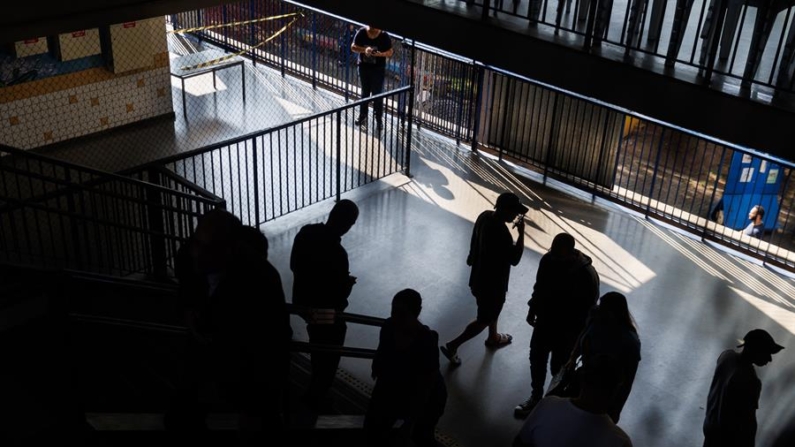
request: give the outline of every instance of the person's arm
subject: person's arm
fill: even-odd
[[[366,32],[362,29],[359,29],[354,36],[353,41],[351,45],[351,50],[355,53],[366,53],[368,48],[363,41],[363,32]]]
[[[384,51],[373,51],[371,55],[375,57],[383,57],[388,58],[392,57],[393,53],[393,48],[389,48],[388,50]]]
[[[546,257],[542,257],[541,261],[540,261],[536,279],[531,297],[528,303],[529,308],[526,320],[531,326],[535,326],[537,314],[540,305],[540,301],[543,301],[544,296],[547,292],[548,271],[548,260]]]
[[[391,39],[386,32],[382,32],[380,37],[383,45],[378,44],[378,49],[385,48],[383,51],[373,51],[372,56],[376,57],[380,57],[389,58],[393,56],[393,48],[392,44]]]
[[[524,215],[518,222],[515,227],[518,232],[518,237],[513,247],[511,255],[511,263],[513,266],[517,266],[521,259],[524,251],[524,246],[525,228]]]

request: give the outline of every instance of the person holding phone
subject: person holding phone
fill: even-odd
[[[362,92],[361,96],[363,99],[383,92],[387,59],[393,56],[393,49],[390,36],[384,31],[372,26],[367,26],[358,30],[351,46],[351,50],[359,55],[358,60],[358,68]],[[373,102],[373,107],[378,131],[382,130],[383,100],[379,99]],[[368,113],[368,103],[360,106],[359,113],[355,123],[358,126],[366,125]]]
[[[507,191],[498,197],[494,209],[482,212],[477,219],[473,230],[467,263],[471,268],[469,285],[477,303],[477,318],[469,323],[460,335],[439,349],[453,365],[459,365],[461,360],[457,353],[459,347],[488,328],[488,336],[485,342],[487,347],[498,348],[511,343],[512,335],[498,332],[498,318],[505,302],[508,286],[511,266],[516,266],[520,262],[524,248],[524,215],[528,212],[528,208],[522,204],[518,196]],[[515,242],[506,224],[515,220],[514,227],[519,233]]]

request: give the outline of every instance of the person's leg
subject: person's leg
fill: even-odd
[[[531,338],[529,358],[530,360],[531,378],[532,398],[539,399],[543,398],[546,379],[547,366],[551,349],[547,334],[542,330],[535,328]]]
[[[385,69],[381,68],[372,69],[371,82],[371,87],[372,95],[377,95],[383,92],[385,77]],[[377,124],[380,126],[382,122],[383,110],[383,99],[378,99],[373,103],[374,112]]]
[[[572,333],[559,333],[555,334],[551,334],[551,347],[550,372],[554,377],[560,370],[569,360],[577,340],[577,335],[573,335]]]
[[[359,66],[359,72],[361,88],[361,97],[364,98],[371,96],[372,92],[372,74],[371,76],[372,69],[364,66]],[[365,103],[360,106],[359,113],[357,120],[358,124],[363,124],[366,120],[368,113],[368,104]]]
[[[312,353],[311,358],[312,374],[307,397],[311,403],[318,404],[326,395],[333,383],[340,360],[340,354],[322,353]],[[342,346],[344,343],[347,327],[344,323],[338,323],[327,325],[317,324],[307,325],[310,343],[326,344],[336,346]]]
[[[439,373],[437,381],[437,384],[430,396],[428,404],[424,408],[425,411],[419,416],[413,430],[412,437],[413,442],[419,447],[436,447],[438,444],[435,438],[435,430],[439,420],[443,414],[446,406],[447,396],[447,390],[443,378]]]
[[[621,383],[608,409],[608,414],[614,423],[618,424],[620,417],[620,415],[631,391],[638,366],[638,363],[633,363],[624,370]]]
[[[387,445],[390,431],[397,420],[393,407],[389,393],[383,393],[380,384],[376,382],[365,416],[363,427],[368,447],[378,447]]]
[[[468,324],[462,333],[454,339],[446,344],[447,348],[455,352],[464,343],[478,335],[490,325],[477,319]]]
[[[486,345],[494,347],[501,346],[510,343],[513,338],[507,334],[500,334],[498,330],[498,320],[504,304],[504,296],[499,296],[489,300],[488,303],[483,303],[487,313],[488,314],[483,317],[490,320],[488,338],[487,336]]]

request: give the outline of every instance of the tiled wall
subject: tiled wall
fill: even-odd
[[[149,118],[171,113],[173,109],[169,67],[161,67],[150,70],[28,98],[0,104],[0,142],[20,149],[29,149],[89,134]]]

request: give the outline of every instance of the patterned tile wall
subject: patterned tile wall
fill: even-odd
[[[44,94],[16,101],[0,104],[0,143],[23,149],[30,149],[100,131],[173,112],[169,66],[165,66],[128,75],[120,75],[110,79]]]

